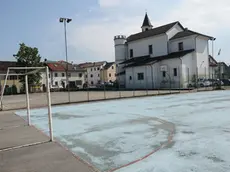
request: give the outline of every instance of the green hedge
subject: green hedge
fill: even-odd
[[[17,93],[17,89],[16,85],[12,85],[11,87],[8,85],[5,86],[4,95],[12,95],[19,94]]]

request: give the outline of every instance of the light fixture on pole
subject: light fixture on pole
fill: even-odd
[[[64,23],[64,30],[65,42],[65,46],[66,60],[66,82],[68,93],[68,99],[70,104],[70,94],[69,85],[68,70],[68,64],[69,66],[68,61],[68,55],[67,44],[67,40],[66,27],[66,23],[69,23],[73,20],[69,18],[60,18],[59,21],[60,23]]]

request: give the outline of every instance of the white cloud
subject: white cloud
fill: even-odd
[[[102,60],[113,61],[114,59],[114,48],[113,39],[115,35],[123,34],[128,35],[134,32],[138,32],[140,29],[140,24],[139,27],[136,21],[140,21],[139,24],[141,23],[142,17],[134,17],[136,18],[128,19],[129,20],[123,19],[119,19],[118,22],[112,21],[108,19],[104,19],[96,20],[90,22],[83,26],[73,27],[75,28],[70,35],[72,35],[69,41],[69,44],[80,49],[87,49],[90,55],[94,55],[96,61],[97,60]]]
[[[230,1],[228,0],[184,0],[178,7],[178,8],[172,11],[170,16],[169,19],[175,19],[179,20],[193,29],[204,31],[211,33],[211,32],[215,32],[218,30],[226,29],[230,28],[230,24],[228,21],[228,15],[230,12]]]
[[[105,12],[106,18],[99,18],[90,20],[80,26],[75,26],[71,33],[72,37],[70,40],[70,44],[78,49],[86,49],[90,52],[89,54],[95,56],[95,60],[105,60],[109,61],[114,60],[114,52],[113,37],[118,34],[123,34],[128,35],[140,31],[140,27],[144,16],[144,10],[146,6],[151,19],[154,26],[160,26],[158,25],[174,21],[181,21],[182,25],[196,31],[213,36],[218,36],[220,32],[229,32],[230,26],[228,15],[230,12],[230,0],[183,0],[178,4],[174,5],[172,9],[168,6],[154,0],[137,0],[133,3],[134,0],[126,0],[125,4],[120,0],[99,0],[101,10]],[[164,12],[160,13],[161,9],[157,9],[157,4],[159,4],[168,9],[161,10]],[[117,12],[106,10],[112,7],[115,8]],[[157,16],[151,11],[160,11]],[[223,38],[216,38],[221,41]],[[223,47],[222,42],[218,43]],[[138,8],[143,10],[138,10]]]

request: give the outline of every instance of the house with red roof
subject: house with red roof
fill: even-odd
[[[79,67],[80,68],[76,68],[73,64],[69,63],[67,63],[64,61],[49,61],[45,60],[44,63],[46,65],[49,67],[50,88],[66,88],[68,83],[71,89],[72,88],[83,88],[83,84],[85,83],[85,70]],[[45,86],[46,84],[46,77],[44,72],[42,75],[42,82]]]

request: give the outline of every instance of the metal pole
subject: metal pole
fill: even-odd
[[[9,73],[9,69],[8,67],[7,72],[4,83],[3,87],[1,91],[1,102],[0,100],[1,104],[1,110],[3,110],[3,97],[6,84]]]
[[[161,83],[161,81],[159,81],[159,75],[158,75],[160,72],[160,76],[162,74],[160,69],[159,68],[158,66],[157,71],[157,75],[158,87],[158,91],[157,95],[161,94],[160,93]]]
[[[31,124],[30,115],[30,106],[29,97],[28,82],[28,76],[26,73],[25,78],[25,82],[26,96],[27,110],[27,118],[28,126],[32,125]]]
[[[214,39],[212,39],[212,56],[215,60],[214,55]],[[213,77],[212,79],[212,88],[213,86]]]
[[[180,84],[181,80],[180,82],[181,78],[180,67],[178,67],[179,82],[178,81],[179,85],[179,93],[181,90],[181,82]]]
[[[214,59],[214,39],[212,39],[212,56]]]
[[[106,99],[106,92],[105,79],[104,70],[102,70],[103,74],[103,78],[104,86],[104,99]]]
[[[207,79],[206,76],[206,67],[204,68],[205,72],[205,81]],[[206,86],[205,89],[206,90],[207,90]]]
[[[190,78],[189,67],[188,68],[188,83],[190,86]],[[190,93],[190,89],[189,87],[189,91]]]
[[[88,102],[90,100],[89,89],[89,78],[88,80],[89,76],[87,71],[87,89],[86,87],[87,91],[87,96]]]
[[[50,92],[49,81],[49,70],[47,66],[46,69],[46,77],[47,93],[47,97],[48,113],[49,125],[50,139],[51,143],[53,140],[53,130],[52,121],[52,117],[51,102]]]
[[[119,65],[117,66],[118,70],[118,84],[119,94],[119,98],[121,98],[121,94],[120,85],[120,76],[119,69]]]
[[[70,94],[69,85],[68,70],[68,55],[67,44],[67,40],[66,25],[66,18],[64,21],[64,28],[65,42],[65,46],[66,60],[66,81],[68,93],[68,100],[70,104]]]
[[[199,87],[198,82],[198,67],[196,67],[196,82],[197,92]]]
[[[133,97],[135,97],[135,79],[134,72],[134,68],[132,66],[132,70],[133,82]]]
[[[154,81],[153,74],[153,66],[151,64],[150,68],[151,66],[151,71],[152,83],[152,89],[154,89],[154,84],[153,79]]]
[[[145,66],[146,79],[146,95],[148,95],[148,80],[147,77],[148,79],[147,72],[147,66]]]

